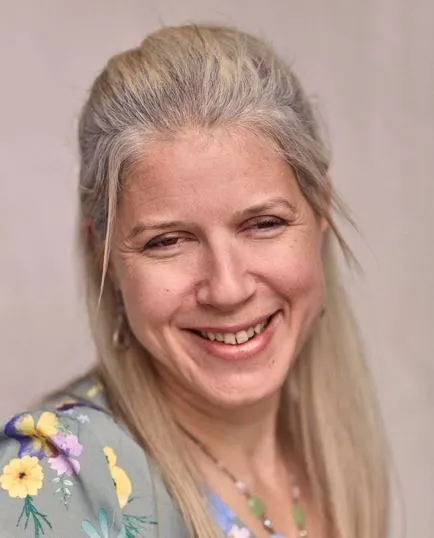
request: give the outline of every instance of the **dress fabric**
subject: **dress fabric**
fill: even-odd
[[[107,412],[101,385],[88,377],[74,389],[74,397],[67,396],[57,398],[37,411],[15,415],[0,428],[0,538],[163,538],[188,538],[188,532],[154,465],[130,434]],[[211,515],[222,532],[222,538],[255,538],[223,501],[209,490],[206,495]]]

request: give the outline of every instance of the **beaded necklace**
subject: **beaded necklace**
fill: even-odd
[[[264,503],[261,498],[253,494],[249,491],[245,482],[236,477],[230,470],[226,468],[222,462],[214,456],[206,446],[192,434],[183,428],[181,429],[187,436],[215,465],[218,469],[230,479],[238,491],[246,498],[249,509],[261,522],[265,530],[272,536],[276,533],[274,526],[270,518],[266,514],[266,508]],[[292,496],[292,514],[294,522],[298,532],[298,538],[308,538],[308,532],[306,528],[306,520],[304,511],[300,503],[300,489],[297,484],[293,483],[291,492]]]

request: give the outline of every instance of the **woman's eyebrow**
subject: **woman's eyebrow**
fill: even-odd
[[[176,220],[172,221],[163,222],[155,223],[150,223],[140,222],[134,226],[127,236],[127,240],[129,241],[140,235],[145,232],[151,231],[172,229],[180,227],[182,228],[187,226],[189,224],[185,221]]]
[[[240,214],[241,217],[256,215],[276,208],[276,206],[280,206],[282,205],[294,212],[296,211],[295,206],[284,197],[275,197],[261,203],[256,204],[242,211]]]
[[[137,223],[127,235],[127,240],[130,241],[143,233],[151,231],[159,231],[177,228],[185,228],[192,224],[190,222],[178,220],[173,220],[173,221],[149,223],[143,222]],[[276,206],[283,205],[295,213],[295,206],[289,202],[286,198],[281,197],[277,197],[249,207],[238,213],[238,218],[243,218],[259,214],[276,208]]]

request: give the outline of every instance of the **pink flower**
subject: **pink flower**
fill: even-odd
[[[80,465],[77,459],[75,458],[80,456],[83,450],[83,446],[79,443],[78,439],[75,435],[59,432],[53,437],[53,442],[58,452],[56,457],[49,458],[49,463],[51,468],[56,471],[59,476],[63,474],[70,476],[77,474],[80,470]]]

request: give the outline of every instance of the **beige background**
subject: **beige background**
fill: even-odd
[[[318,96],[334,148],[333,178],[354,211],[364,236],[348,235],[365,269],[365,280],[347,279],[365,332],[407,514],[409,536],[434,536],[434,365],[432,347],[434,290],[434,149],[432,127],[434,116],[434,2],[430,0],[207,0],[92,0],[15,1],[0,0],[0,253],[0,344],[1,348],[0,419],[25,406],[36,397],[86,368],[92,358],[82,305],[79,300],[72,241],[77,170],[75,136],[76,118],[87,88],[109,55],[139,42],[145,34],[163,24],[206,20],[235,24],[273,40],[278,49],[293,62],[310,92]],[[394,517],[399,526],[403,514],[399,506]]]

